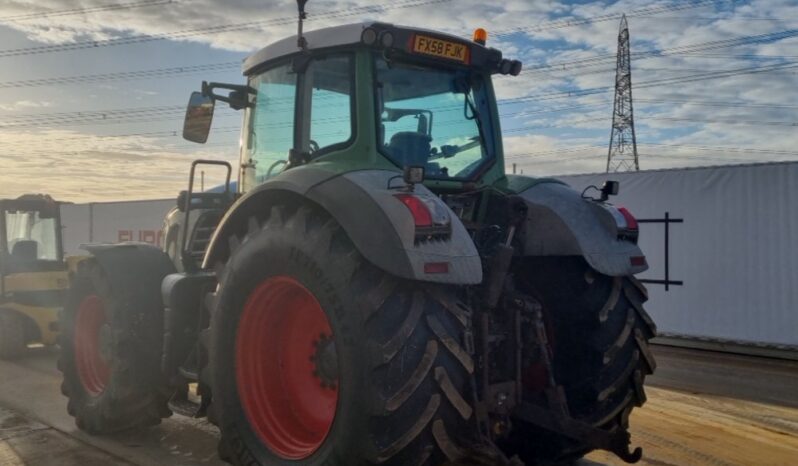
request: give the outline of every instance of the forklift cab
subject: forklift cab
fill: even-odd
[[[59,205],[48,195],[24,195],[14,200],[0,200],[0,272],[4,276],[15,273],[52,271],[65,269],[60,232],[61,226]]]

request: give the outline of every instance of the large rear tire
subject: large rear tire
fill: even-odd
[[[27,346],[25,340],[25,323],[22,317],[14,311],[4,309],[0,309],[0,359],[13,359],[19,356],[25,352]]]
[[[127,429],[158,424],[162,418],[171,415],[167,405],[171,392],[160,376],[160,344],[162,332],[163,310],[152,304],[152,300],[142,299],[133,302],[120,297],[132,295],[125,290],[112,289],[105,272],[94,259],[82,261],[74,278],[61,319],[59,368],[63,374],[62,393],[69,398],[67,410],[74,417],[79,428],[93,434],[111,433]]]
[[[524,265],[523,288],[541,302],[550,338],[556,380],[564,388],[571,416],[605,430],[627,429],[630,412],[646,401],[643,385],[645,377],[655,371],[656,365],[648,341],[656,335],[656,327],[642,305],[647,299],[646,289],[633,277],[611,277],[595,272],[582,258],[572,257],[535,258]],[[520,422],[506,446],[529,465],[546,464],[566,464],[590,451],[591,447]],[[540,385],[526,379],[527,387]],[[541,371],[531,371],[532,375],[539,377]],[[530,392],[528,397],[535,398],[535,394]]]
[[[221,429],[220,455],[236,465],[307,465],[352,466],[367,464],[402,465],[431,465],[459,457],[475,426],[468,388],[474,362],[462,343],[470,312],[457,301],[453,288],[396,279],[371,265],[359,255],[340,226],[322,211],[306,206],[293,209],[273,206],[267,218],[250,218],[247,234],[231,240],[232,257],[220,272],[218,294],[212,300],[212,322],[203,340],[209,342],[210,365],[202,373],[212,386],[213,401],[210,409]]]

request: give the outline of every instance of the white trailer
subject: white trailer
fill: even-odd
[[[69,255],[86,254],[79,249],[81,244],[96,243],[114,243],[130,241],[150,243],[161,247],[163,240],[161,232],[165,215],[177,202],[173,199],[115,202],[102,202],[83,204],[63,204],[61,210],[63,229],[63,241],[65,253]]]
[[[669,223],[667,243],[664,223],[641,223],[640,244],[647,257],[651,268],[639,277],[656,282],[647,284],[651,298],[647,306],[667,341],[772,354],[774,348],[790,357],[798,356],[798,162],[743,165],[569,176],[559,177],[577,189],[583,190],[592,185],[599,186],[607,179],[620,181],[620,193],[610,201],[628,208],[637,218],[645,220],[680,220],[682,223]],[[666,277],[666,264],[668,280],[682,283],[662,284]]]

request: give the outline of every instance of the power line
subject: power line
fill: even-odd
[[[8,117],[11,123],[0,126],[0,128],[20,128],[45,124],[77,125],[91,123],[105,124],[111,122],[117,123],[125,121],[138,123],[158,120],[153,117],[169,118],[184,111],[184,106],[176,106],[114,109],[93,111],[24,115]],[[761,72],[775,69],[792,68],[798,66],[794,63],[782,64],[705,73],[675,78],[670,78],[640,83],[636,87],[641,88],[675,84],[733,76],[741,74]],[[499,102],[500,106],[532,101],[566,97],[579,97],[606,92],[611,87],[584,89],[562,91],[503,100]],[[794,126],[794,122],[787,122],[719,121],[683,119],[680,121],[694,121],[730,124],[762,124],[774,126]],[[574,110],[591,106],[575,106],[545,110],[509,113],[503,116],[526,116],[532,114]],[[727,106],[740,105],[731,103],[710,103],[702,102],[701,104]],[[700,104],[692,101],[683,102],[687,104]],[[780,108],[772,105],[763,107]],[[789,106],[780,106],[784,108],[794,108]],[[649,117],[648,119],[657,119],[657,117]],[[658,101],[667,101],[665,98]],[[561,127],[559,124],[552,127]]]
[[[25,87],[31,87],[55,84],[72,84],[120,80],[155,78],[175,75],[180,73],[187,74],[203,70],[214,71],[221,71],[227,69],[233,69],[237,64],[230,62],[222,64],[196,65],[152,70],[148,70],[69,77],[50,78],[16,81],[0,83],[0,88]],[[556,64],[544,65],[543,67],[565,66],[589,60],[603,59],[608,57],[594,57],[596,58],[583,59],[571,62],[564,62]],[[609,69],[605,70],[588,71],[576,74],[572,73],[568,77],[615,71]],[[641,53],[649,54],[660,53],[670,54],[676,49],[665,49],[638,53],[632,55],[637,55]],[[705,43],[694,44],[683,47],[705,47],[712,44],[717,45],[717,41]],[[274,22],[293,21],[292,17],[267,21]],[[762,59],[788,58],[778,56],[756,56]],[[407,5],[401,3],[392,7],[405,7],[414,6],[419,3],[411,3]],[[170,35],[165,33],[164,37],[157,36],[145,36],[155,41]],[[67,47],[78,46],[82,43],[64,44],[55,47]],[[6,53],[14,52],[16,50],[0,50],[0,58]],[[260,24],[265,22],[257,22],[237,26],[249,27],[254,24]],[[113,39],[109,41],[135,39],[135,36],[130,38]],[[436,0],[422,3],[435,3],[449,0]],[[542,67],[536,67],[532,71],[542,72]],[[751,58],[751,55],[741,55],[740,58]],[[84,43],[99,46],[97,42]],[[739,42],[745,38],[732,39]],[[784,34],[780,32],[771,34]],[[579,66],[590,65],[583,64]]]
[[[749,162],[757,162],[762,160],[760,159],[748,158],[744,159],[724,157],[716,156],[716,157],[705,155],[674,154],[658,154],[646,153],[640,155],[648,158],[652,158],[673,159],[673,158],[687,160],[685,159],[694,160],[719,161],[727,163],[732,162],[740,162],[744,163]]]
[[[143,0],[145,1],[130,2],[113,4],[91,7],[56,10],[50,10],[34,13],[11,16],[0,17],[0,22],[4,23],[17,22],[34,19],[68,16],[82,14],[87,14],[99,12],[124,10],[131,9],[154,6],[159,6],[174,3],[174,0]]]
[[[641,115],[637,117],[638,123],[645,124],[651,121],[663,121],[692,122],[710,124],[741,125],[779,127],[798,127],[798,121],[774,121],[752,120],[734,120],[679,117],[662,117]],[[571,128],[584,123],[590,123],[598,121],[607,121],[606,116],[591,118],[584,118],[576,120],[570,120],[568,125],[558,124],[522,126],[505,130],[502,133],[522,133],[532,129],[565,128]]]
[[[791,155],[798,156],[798,151],[791,151],[771,149],[751,148],[747,148],[724,146],[689,145],[681,144],[651,143],[641,143],[642,145],[664,147],[717,152],[748,153],[786,155]]]
[[[124,81],[138,79],[164,78],[182,75],[194,74],[200,72],[206,73],[221,72],[240,68],[241,64],[238,60],[233,62],[227,62],[208,64],[154,69],[111,73],[45,78],[0,82],[0,89],[33,87],[81,84],[114,81]]]
[[[692,75],[648,81],[639,83],[635,85],[636,89],[678,84],[736,76],[747,74],[753,74],[778,70],[798,68],[798,63],[785,63],[782,64],[743,68],[696,74]],[[522,103],[534,100],[544,100],[573,97],[581,97],[596,94],[604,93],[612,89],[612,85],[602,87],[551,92],[547,93],[507,99],[501,100],[501,104]]]
[[[0,50],[0,58],[88,49],[112,46],[138,44],[147,42],[171,39],[183,39],[210,34],[248,30],[268,26],[294,23],[297,19],[293,17],[286,17],[271,20],[237,23],[207,27],[150,35],[136,35],[111,39],[88,41],[82,41],[70,43]],[[383,4],[378,4],[334,10],[313,15],[310,19],[328,19],[359,15],[370,13],[379,13],[388,10],[409,8],[433,4],[446,3],[452,0],[407,0],[403,1]]]
[[[686,105],[699,106],[719,107],[742,108],[780,109],[798,109],[798,105],[774,104],[762,104],[746,102],[704,101],[693,100],[671,99],[658,98],[658,99],[635,98],[636,102],[655,103],[674,103]]]
[[[89,111],[33,114],[12,116],[6,117],[6,121],[11,120],[13,124],[9,125],[16,128],[26,125],[38,125],[54,120],[60,122],[84,122],[113,120],[121,117],[132,116],[173,115],[184,112],[185,107],[180,105],[170,106],[129,108]],[[661,104],[666,103],[675,103],[683,105],[740,108],[783,109],[798,109],[798,105],[762,104],[739,102],[706,101],[671,99],[653,99],[637,98],[637,102]],[[512,112],[505,112],[500,114],[501,118],[522,117],[543,114],[577,111],[593,108],[598,108],[607,105],[608,101],[604,100],[597,103]],[[135,133],[126,135],[144,135],[152,133]],[[460,109],[460,106],[453,106],[452,109]],[[501,102],[501,104],[508,104],[513,102]],[[441,106],[438,110],[447,109]]]
[[[686,17],[678,16],[658,16],[654,18],[640,18],[643,19],[651,19],[671,21],[725,21],[729,20],[740,21],[760,21],[783,22],[797,21],[798,18],[789,18],[785,17],[781,18],[767,17],[751,17],[743,16],[739,17],[729,16],[711,16],[707,17],[697,16],[690,16]]]
[[[0,128],[19,128],[33,125],[50,124],[72,125],[88,123],[138,119],[157,116],[162,117],[171,116],[184,113],[185,106],[179,105],[170,106],[135,108],[109,109],[105,110],[9,116],[5,119],[11,123],[1,124]],[[642,88],[676,84],[763,71],[763,67],[754,67],[688,76],[679,78],[670,78],[640,83],[635,88]],[[579,97],[608,91],[611,87],[597,88],[555,92],[551,93],[500,100],[499,105],[507,105],[528,102],[534,100],[546,100],[554,98],[571,97]],[[600,104],[576,106],[544,110],[507,113],[502,116],[523,116],[599,106]],[[793,126],[793,122],[768,122],[782,126]],[[798,67],[798,64],[775,65],[785,67]],[[698,102],[686,101],[685,104],[698,104]],[[721,103],[708,103],[714,105],[732,105]],[[734,123],[730,121],[722,121],[719,123]],[[749,121],[743,124],[755,124]],[[769,70],[774,67],[764,67]],[[785,108],[793,108],[788,106],[781,106]],[[765,106],[777,108],[779,106]],[[662,101],[667,99],[658,99]]]
[[[689,56],[684,58],[692,58],[696,57],[705,58],[720,58],[725,59],[729,58],[745,60],[787,60],[798,59],[798,55],[772,55],[750,54],[727,54],[711,53],[689,52],[684,54]]]
[[[726,120],[706,119],[682,117],[663,117],[641,116],[639,121],[644,122],[648,120],[665,121],[692,122],[715,124],[742,125],[786,127],[798,127],[798,121],[773,121],[751,120]]]
[[[170,106],[129,108],[88,111],[34,114],[13,116],[6,117],[4,122],[0,124],[0,129],[8,129],[37,128],[43,125],[60,126],[77,126],[89,124],[99,125],[127,123],[141,123],[175,118],[185,113],[185,105]],[[223,113],[220,117],[237,116],[231,109],[223,108]]]
[[[777,41],[798,36],[798,29],[792,29],[762,34],[745,36],[729,39],[704,42],[669,48],[635,52],[631,54],[632,59],[642,59],[694,53],[738,46]],[[526,67],[525,73],[544,72],[549,69],[560,67],[565,70],[569,66],[588,66],[614,60],[615,54],[606,54],[560,62],[551,63],[534,66]]]
[[[615,68],[603,68],[594,70],[586,70],[575,72],[568,70],[556,70],[548,72],[548,74],[559,79],[570,79],[590,75],[612,73],[616,71]],[[635,72],[674,73],[681,73],[685,72],[700,73],[708,73],[707,69],[683,68],[643,67],[635,67]],[[763,65],[756,67],[761,72],[782,72],[795,73],[789,66],[786,70],[779,69],[781,67],[794,64],[798,64],[795,60],[791,62]],[[735,72],[740,69],[713,69],[711,73]],[[667,79],[674,79],[686,76],[672,76]],[[556,75],[553,73],[561,73],[568,73],[564,75]],[[774,69],[767,69],[766,66],[770,66]],[[744,69],[752,69],[750,66]]]
[[[161,138],[182,137],[182,130],[168,130],[166,131],[140,132],[130,133],[121,133],[109,135],[84,135],[76,136],[48,137],[44,142],[49,143],[54,142],[77,141],[94,140],[101,141],[107,139],[132,138],[136,137],[151,138]],[[216,127],[211,130],[212,134],[227,133],[237,133],[241,131],[241,128],[237,126],[224,126],[222,127]],[[17,142],[19,143],[4,144],[4,147],[20,147],[29,148],[31,143],[25,142]]]
[[[714,161],[727,163],[731,162],[740,163],[752,163],[761,162],[761,159],[756,159],[750,158],[744,159],[717,157],[697,155],[678,155],[674,156],[670,155],[652,154],[640,154],[641,156],[657,158],[667,159],[675,158],[685,160]],[[600,161],[602,157],[598,155],[577,155],[561,157],[551,160],[545,160],[545,159],[553,156],[543,157],[544,161],[539,158],[535,158],[534,164],[548,164],[573,161],[582,160],[591,160]],[[517,162],[519,165],[525,162],[522,160]]]
[[[537,32],[541,31],[579,26],[601,22],[620,20],[624,13],[618,13],[616,14],[608,14],[578,19],[563,19],[555,20],[533,26],[517,28],[498,32],[494,34],[498,37],[506,36],[524,32]],[[657,6],[649,7],[631,11],[625,14],[628,17],[653,15],[664,12],[679,11],[698,8],[706,6],[712,6],[719,2],[715,0],[703,0],[696,2],[689,2],[679,5]]]
[[[752,154],[768,154],[798,156],[798,151],[772,150],[768,149],[720,146],[693,145],[644,142],[638,142],[638,145],[645,146],[653,146],[704,151],[741,153]],[[562,149],[554,149],[543,151],[535,151],[518,154],[507,155],[505,158],[515,159],[519,158],[530,157],[534,158],[560,154],[565,153],[574,153],[588,150],[593,151],[597,151],[597,157],[602,157],[598,150],[606,146],[597,144],[593,145],[580,146]],[[688,155],[676,153],[670,151],[666,154],[662,154],[662,156],[671,156],[682,157]],[[651,155],[660,155],[658,154],[648,154]]]
[[[671,121],[694,122],[709,124],[748,125],[759,126],[782,127],[798,127],[798,121],[772,121],[750,120],[728,120],[706,119],[679,117],[670,117],[638,116],[638,123],[646,124],[651,121]],[[591,123],[599,121],[608,121],[605,116],[590,118],[584,118],[576,120],[569,120],[567,125],[559,124],[555,123],[546,125],[530,125],[517,127],[503,130],[503,134],[525,133],[533,129],[572,128],[585,123]]]

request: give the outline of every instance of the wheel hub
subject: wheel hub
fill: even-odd
[[[315,367],[313,375],[318,378],[322,387],[332,390],[337,389],[339,373],[337,355],[334,341],[331,336],[322,333],[314,344],[316,350],[311,359]]]
[[[100,327],[98,338],[99,342],[99,355],[101,359],[107,363],[112,360],[112,342],[111,327],[106,323]]]

